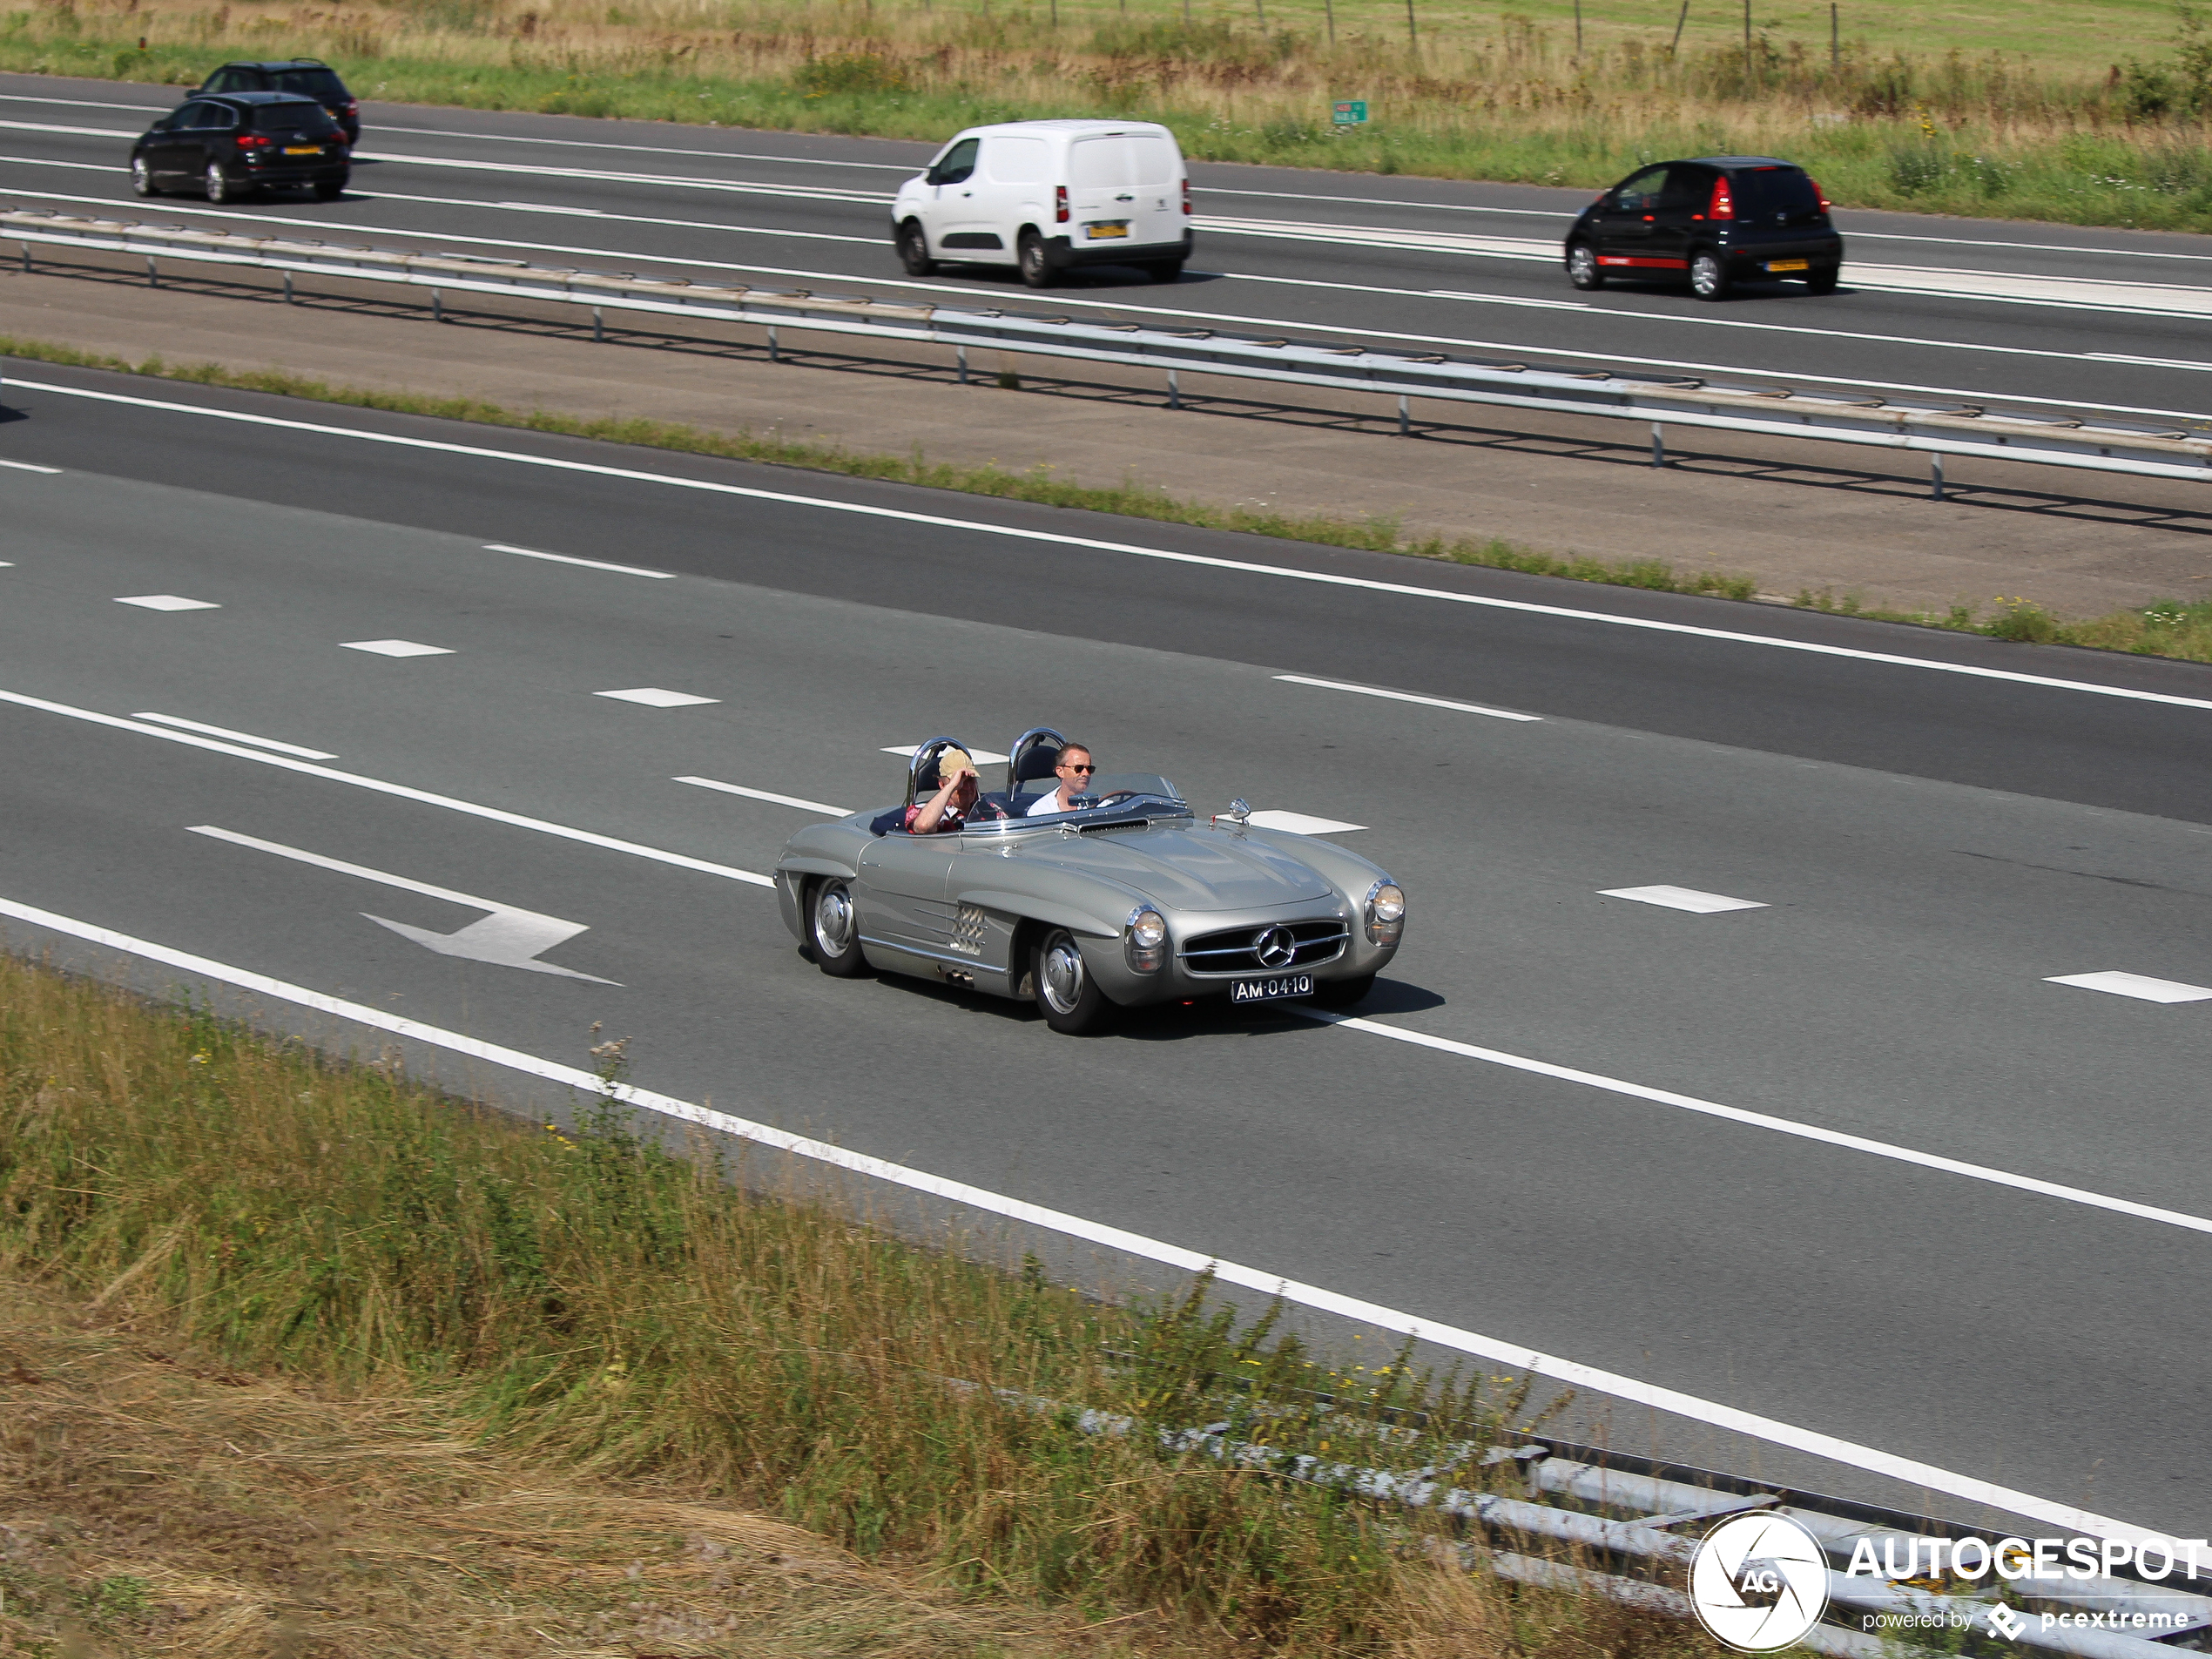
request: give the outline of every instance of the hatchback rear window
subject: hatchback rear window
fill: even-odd
[[[343,83],[335,72],[327,68],[280,71],[270,76],[271,90],[294,93],[315,98],[327,104],[344,103],[348,96]]]
[[[1764,168],[1738,172],[1733,178],[1740,212],[1757,219],[1780,213],[1793,218],[1819,213],[1820,205],[1817,194],[1808,175],[1794,168]]]
[[[334,132],[335,128],[328,114],[320,105],[309,104],[284,104],[261,106],[255,113],[254,126],[260,131],[321,134]]]

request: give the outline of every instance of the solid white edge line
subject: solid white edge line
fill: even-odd
[[[1369,1019],[1286,1005],[1287,1010],[1315,1022],[1332,1024],[1399,1042],[1817,1143],[2154,1223],[2212,1236],[2212,1218],[2128,1200],[1807,1123],[1386,1024]]]
[[[820,813],[834,818],[849,816],[848,809],[808,799],[728,783],[698,776],[678,776],[671,781],[710,790],[749,798],[806,811]]]
[[[455,811],[475,817],[763,887],[775,887],[769,876],[535,818],[311,763],[0,689],[0,702],[75,718],[159,738],[395,797]]]
[[[603,464],[46,383],[10,377],[0,382],[27,390],[237,422],[711,493],[1041,543],[1116,553],[1197,567],[1701,638],[2181,707],[2212,710],[2212,700],[1732,631],[1284,567],[779,491]]]
[[[311,761],[330,760],[338,758],[335,754],[158,712],[138,711],[129,717],[136,720],[151,721],[231,741],[256,745]]]
[[[624,574],[653,579],[675,579],[675,573],[661,571],[534,550],[508,544],[483,543],[486,550],[543,561],[559,563],[610,572]]]
[[[622,1103],[962,1205],[1195,1274],[1211,1269],[1217,1280],[1474,1356],[1514,1371],[1534,1373],[2084,1534],[2141,1541],[2169,1534],[1468,1331],[1298,1282],[628,1084],[611,1089]],[[178,969],[597,1096],[609,1088],[594,1074],[0,897],[0,914]]]
[[[0,459],[0,468],[56,476],[61,473],[61,469],[34,464],[18,461]]]
[[[1271,678],[1281,682],[1332,690],[1518,722],[1541,722],[1543,717],[1482,705],[1294,674],[1278,674]]]

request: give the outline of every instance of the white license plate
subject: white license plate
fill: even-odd
[[[1128,221],[1091,223],[1085,227],[1089,239],[1126,239],[1130,233]]]
[[[1770,273],[1803,272],[1809,270],[1809,261],[1804,260],[1769,261],[1764,267]]]
[[[1235,1004],[1312,996],[1315,988],[1312,974],[1298,974],[1263,978],[1240,979],[1231,981],[1231,1000]]]

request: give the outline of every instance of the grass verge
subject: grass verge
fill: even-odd
[[[635,417],[587,419],[543,410],[517,411],[485,401],[344,387],[277,369],[238,370],[211,363],[172,364],[157,356],[138,361],[47,341],[0,334],[0,356],[284,395],[326,402],[776,464],[1157,521],[1614,585],[1750,601],[1760,590],[1751,576],[1708,570],[1682,571],[1657,559],[1610,562],[1586,556],[1563,556],[1496,538],[1407,537],[1395,520],[1297,516],[1187,502],[1147,486],[1085,486],[1056,476],[1046,467],[1022,471],[929,462],[924,456],[872,455],[743,432],[733,434]],[[2032,644],[2054,644],[2212,663],[2212,601],[2168,600],[2080,622],[2061,618],[2027,598],[2000,599],[1991,614],[1962,605],[1942,611],[1906,611],[1868,604],[1857,596],[1806,590],[1795,597],[1797,607]]]
[[[763,1653],[750,1628],[790,1635],[745,1602],[729,1554],[779,1555],[779,1525],[819,1541],[790,1553],[898,1569],[917,1606],[997,1608],[1022,1617],[974,1653],[1035,1651],[1046,1634],[1159,1654],[1496,1654],[1543,1659],[1711,1659],[1688,1629],[1605,1604],[1521,1590],[1436,1560],[1413,1522],[1380,1518],[1336,1493],[1163,1449],[1151,1438],[1084,1435],[1073,1420],[947,1378],[1183,1425],[1226,1420],[1275,1446],[1395,1467],[1470,1468],[1522,1398],[1411,1371],[1401,1356],[1335,1366],[1192,1290],[1184,1298],[1130,1309],[1092,1303],[1045,1280],[892,1237],[840,1204],[772,1190],[701,1138],[673,1156],[608,1096],[581,1101],[573,1127],[530,1126],[412,1084],[388,1064],[337,1066],[187,1008],[177,1012],[0,954],[0,1285],[9,1410],[0,1452],[17,1470],[0,1582],[26,1635],[75,1620],[119,1642],[160,1634],[169,1653],[242,1652],[240,1623],[289,1620],[293,1653],[525,1652],[516,1608],[604,1638],[618,1624],[688,1653]],[[168,1387],[136,1365],[137,1410],[80,1403],[145,1343],[161,1363],[217,1387]],[[244,1527],[219,1574],[208,1510],[163,1516],[189,1490]],[[375,1619],[408,1604],[453,1621],[443,1645],[417,1625],[386,1640]],[[809,1652],[952,1652],[939,1635],[893,1645],[878,1634]],[[461,1634],[503,1607],[502,1639]],[[591,1049],[611,1085],[625,1044]]]
[[[0,15],[0,68],[190,86],[223,58],[315,53],[337,64],[359,95],[403,102],[941,140],[964,125],[1028,117],[1095,115],[1164,120],[1197,158],[1595,187],[1664,155],[1721,152],[1784,153],[1812,167],[1836,199],[1851,206],[2175,229],[2212,229],[2212,18],[2195,1],[2107,0],[2026,8],[1973,0],[1936,10],[1897,0],[1776,0],[1753,12],[1630,0],[1535,0],[1505,10],[1460,0],[405,0],[333,8],[280,0],[44,0]],[[1335,99],[1360,99],[1372,119],[1339,127],[1330,114]]]

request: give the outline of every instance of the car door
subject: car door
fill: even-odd
[[[1649,226],[1644,252],[1652,269],[1687,270],[1694,230],[1702,227],[1717,174],[1706,168],[1679,163],[1668,169],[1666,181],[1646,211]]]
[[[931,167],[924,177],[925,197],[920,215],[931,249],[950,253],[978,247],[977,237],[986,230],[976,210],[974,178],[982,141],[978,136],[959,138]]]
[[[872,839],[858,857],[853,893],[862,937],[892,946],[941,956],[948,949],[952,930],[952,907],[948,900],[952,866],[958,844],[957,835],[913,835],[896,832]]]
[[[1643,267],[1648,258],[1658,204],[1665,188],[1669,169],[1663,165],[1645,169],[1615,188],[1601,199],[1595,226],[1597,260],[1601,267],[1627,272]]]
[[[185,103],[172,117],[148,160],[155,174],[172,179],[197,179],[205,172],[206,144],[225,109],[211,103],[195,100]]]

